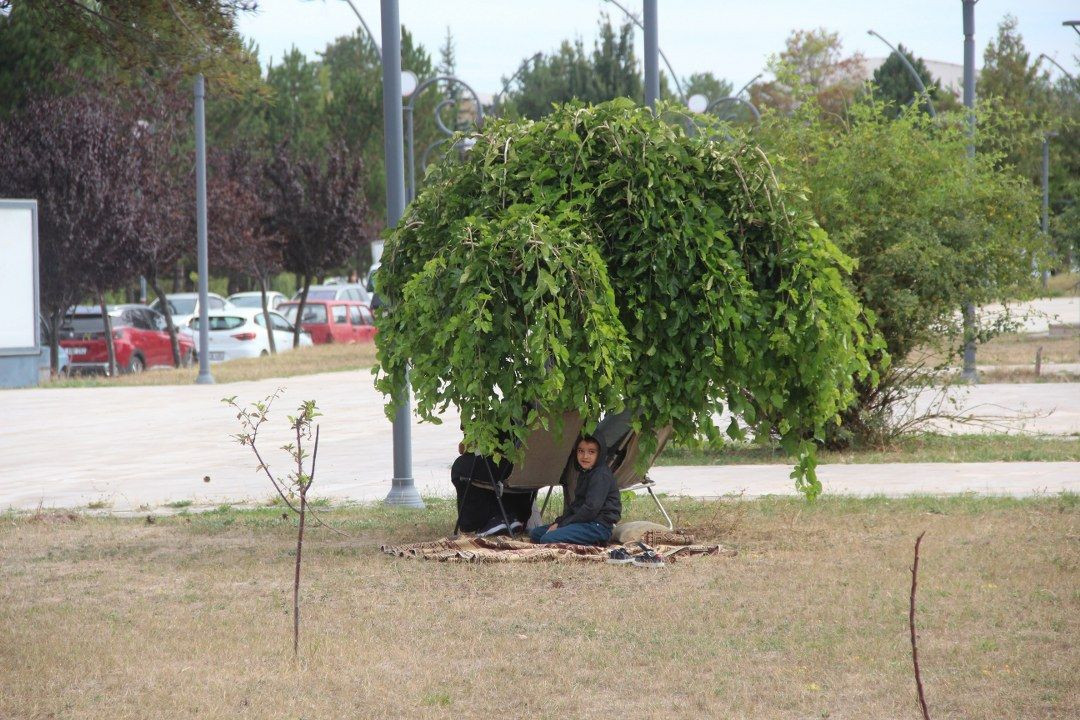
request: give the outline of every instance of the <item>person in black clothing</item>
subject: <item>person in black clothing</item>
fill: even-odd
[[[578,440],[575,455],[575,467],[579,472],[573,501],[552,524],[538,526],[530,532],[531,539],[538,543],[567,543],[591,545],[605,545],[610,538],[614,527],[621,517],[621,498],[614,476],[607,464],[606,446],[600,438],[587,435]]]
[[[458,513],[458,530],[466,532],[490,532],[494,528],[506,529],[494,492],[487,487],[472,485],[473,481],[490,484],[508,477],[513,467],[505,458],[499,463],[488,457],[465,451],[464,444],[459,444],[459,456],[451,467],[451,480],[456,490]],[[502,497],[503,504],[514,531],[522,529],[530,516],[536,491],[526,492],[505,492]]]

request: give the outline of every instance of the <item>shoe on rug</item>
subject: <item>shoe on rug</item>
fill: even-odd
[[[654,551],[650,549],[632,558],[633,566],[640,567],[659,568],[664,566],[665,562],[663,558]]]
[[[503,534],[507,532],[507,525],[500,517],[492,517],[486,524],[477,531],[477,537],[487,537],[499,534]]]
[[[632,563],[633,557],[622,547],[618,547],[609,551],[608,554],[607,562],[611,564],[623,565]]]

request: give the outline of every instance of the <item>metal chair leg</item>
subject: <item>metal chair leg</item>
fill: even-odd
[[[505,523],[509,537],[513,540],[514,534],[510,520],[506,512],[502,501],[503,487],[502,481],[495,483],[495,497],[504,523]]]
[[[665,518],[669,530],[674,530],[673,522],[657,496],[654,494],[652,487],[646,487],[648,492]]]

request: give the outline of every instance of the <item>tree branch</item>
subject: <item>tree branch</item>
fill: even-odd
[[[914,554],[914,563],[911,570],[912,577],[909,612],[909,623],[913,662],[919,702],[924,720],[931,720],[925,699],[918,658],[917,645],[917,637],[915,623],[915,607],[920,543],[926,531],[923,531],[916,539]]]

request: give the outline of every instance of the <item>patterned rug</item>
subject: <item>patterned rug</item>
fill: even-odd
[[[382,545],[380,550],[396,557],[454,562],[486,563],[564,561],[605,562],[608,556],[608,550],[616,546],[603,547],[556,543],[552,544],[536,544],[501,536],[484,538],[467,536],[403,545]],[[690,556],[714,555],[734,556],[738,551],[716,544],[697,544],[687,542],[680,545],[646,543],[669,564]],[[634,542],[622,546],[632,555],[640,554],[644,550]],[[694,539],[684,534],[680,540]]]

